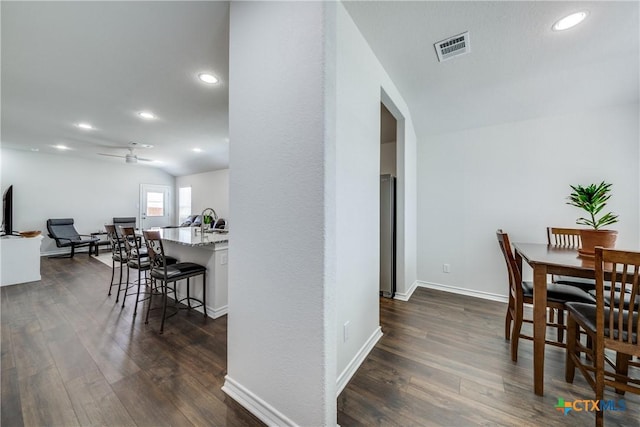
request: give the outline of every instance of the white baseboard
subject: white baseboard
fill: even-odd
[[[276,409],[234,380],[228,375],[226,375],[222,391],[252,413],[263,422],[269,426],[297,426],[294,422]]]
[[[383,335],[380,325],[378,327],[357,353],[340,375],[337,380],[337,390],[336,397],[338,397],[370,352]]]
[[[394,295],[394,299],[400,300],[403,301],[408,301],[418,285],[418,281],[414,281],[414,282],[410,287],[408,291],[403,293],[401,292],[396,292]]]
[[[431,289],[458,294],[479,298],[489,300],[501,302],[508,303],[508,297],[505,295],[491,293],[469,289],[434,283],[430,282],[421,281],[417,281],[418,286]]]

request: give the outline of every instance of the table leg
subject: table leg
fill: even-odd
[[[545,350],[546,328],[546,311],[547,289],[547,269],[545,265],[533,265],[534,296],[533,315],[534,341],[533,345],[534,349],[534,390],[536,395],[543,396],[544,380],[544,364]]]

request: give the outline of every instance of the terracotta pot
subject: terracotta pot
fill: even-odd
[[[580,229],[580,234],[582,243],[582,247],[578,251],[580,256],[589,257],[594,257],[595,253],[594,247],[601,246],[605,248],[614,248],[617,236],[617,231],[611,230]]]

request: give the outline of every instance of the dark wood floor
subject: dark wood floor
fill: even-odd
[[[262,425],[257,419],[220,391],[226,371],[226,317],[202,323],[202,317],[183,312],[169,320],[163,336],[158,335],[157,313],[153,313],[149,325],[144,325],[142,316],[133,319],[131,302],[124,310],[105,294],[111,268],[83,254],[72,259],[42,259],[42,282],[1,288],[1,420],[2,426],[87,425],[185,426],[190,425],[239,426]],[[501,335],[505,305],[419,288],[409,303],[381,299],[381,318],[384,336],[338,399],[338,422],[343,426],[458,426],[493,425],[580,426],[593,424],[592,413],[571,413],[565,416],[553,409],[559,397],[569,400],[590,398],[593,394],[578,373],[574,385],[564,383],[564,352],[553,347],[547,350],[545,398],[532,394],[532,343],[523,340],[518,365],[510,362],[507,343]],[[640,426],[640,396],[627,395],[627,411],[606,413],[606,426]]]
[[[82,254],[71,259],[42,259],[42,281],[1,288],[2,352],[1,426],[86,426],[91,425],[114,426],[187,426],[191,425],[242,426],[263,425],[256,418],[221,391],[226,371],[226,316],[203,324],[202,316],[183,312],[167,321],[164,335],[158,335],[158,312],[153,312],[147,326],[140,311],[135,319],[132,315],[134,298],[130,297],[124,310],[114,303],[116,296],[106,297],[111,268]]]
[[[381,321],[384,335],[338,399],[339,412],[338,421],[341,426],[587,426],[594,425],[594,414],[571,412],[565,416],[554,408],[560,398],[569,401],[593,398],[594,394],[578,371],[573,384],[564,382],[564,349],[547,346],[545,362],[545,397],[538,397],[533,393],[532,372],[532,341],[520,340],[518,364],[511,363],[508,342],[504,340],[504,319],[506,304],[431,290],[418,288],[409,302],[381,299]],[[640,396],[627,393],[625,397],[627,411],[606,412],[605,426],[640,426]],[[605,399],[617,399],[614,392],[606,392]]]

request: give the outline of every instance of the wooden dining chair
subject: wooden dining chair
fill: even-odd
[[[579,229],[569,228],[551,227],[547,227],[547,232],[548,244],[552,245],[578,249],[581,245],[581,240],[580,236]]]
[[[505,339],[511,340],[511,357],[513,361],[517,362],[519,338],[534,340],[531,336],[522,334],[522,322],[533,323],[532,319],[525,319],[523,314],[524,310],[524,304],[533,304],[533,282],[523,282],[519,265],[516,261],[509,240],[508,234],[499,229],[496,233],[499,245],[504,257],[507,267],[509,283],[508,306],[505,321]],[[550,282],[547,286],[547,308],[556,309],[559,313],[557,322],[548,322],[547,326],[557,328],[557,341],[546,340],[547,344],[564,347],[563,341],[565,328],[564,317],[565,303],[569,301],[578,301],[586,303],[595,303],[595,299],[586,292],[576,287]]]
[[[570,302],[566,304],[569,314],[568,321],[565,376],[566,382],[573,383],[575,370],[577,366],[595,393],[595,400],[602,402],[596,412],[596,427],[604,425],[604,386],[613,387],[620,395],[626,391],[640,395],[640,375],[630,377],[629,364],[637,365],[637,362],[631,362],[632,357],[640,357],[640,275],[640,252],[624,251],[595,247],[596,305]],[[591,349],[583,346],[579,338],[579,331],[583,331],[590,337],[593,345]],[[620,290],[623,294],[628,290],[630,295],[629,299],[615,297],[616,290]],[[607,350],[615,352],[615,361],[608,357]],[[580,357],[580,351],[591,356],[587,358]],[[611,271],[610,277],[605,277],[605,270]]]
[[[581,246],[580,230],[573,228],[547,227],[547,236],[549,245],[558,246],[578,250]],[[575,286],[586,291],[591,291],[595,290],[595,280],[586,278],[581,278],[565,276],[552,275],[552,282]]]

